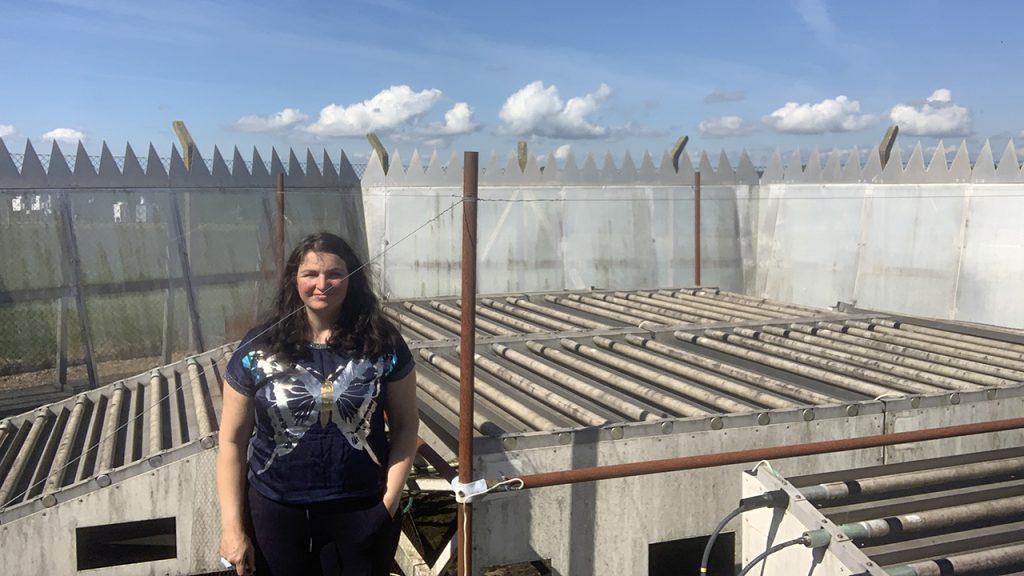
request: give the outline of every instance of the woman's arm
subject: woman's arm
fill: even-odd
[[[223,387],[223,406],[219,436],[219,449],[217,459],[217,488],[221,511],[221,555],[233,564],[238,575],[251,574],[255,569],[255,558],[253,545],[245,531],[245,521],[246,457],[249,439],[254,426],[253,401],[226,383]]]
[[[384,498],[384,503],[392,517],[396,514],[400,502],[400,498],[413,462],[416,451],[419,419],[416,395],[416,377],[414,370],[399,380],[387,384],[385,399],[385,410],[389,428],[390,454],[388,468],[387,488]]]

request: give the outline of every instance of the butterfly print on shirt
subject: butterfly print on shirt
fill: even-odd
[[[269,417],[274,433],[275,448],[273,453],[258,474],[267,470],[276,458],[290,453],[306,433],[318,421],[325,427],[334,423],[353,448],[367,452],[372,461],[380,467],[380,462],[367,441],[370,430],[370,420],[375,410],[380,389],[380,379],[394,366],[395,356],[387,355],[375,361],[364,359],[353,359],[341,366],[322,381],[299,364],[281,362],[275,356],[265,357],[257,350],[246,355],[244,365],[252,371],[259,386],[257,394],[267,401]]]

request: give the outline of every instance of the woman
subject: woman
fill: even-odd
[[[222,519],[221,555],[234,566],[237,574],[299,574],[388,575],[400,533],[399,500],[414,457],[418,425],[413,358],[405,342],[383,314],[359,258],[345,241],[333,234],[319,233],[305,238],[288,257],[270,321],[250,331],[230,359],[226,371],[217,465],[217,483]]]

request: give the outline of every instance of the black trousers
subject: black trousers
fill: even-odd
[[[253,538],[256,549],[256,576],[389,576],[401,530],[401,509],[392,519],[383,503],[377,498],[359,501],[338,501],[301,505],[284,504],[266,498],[250,487],[248,491],[248,502]]]

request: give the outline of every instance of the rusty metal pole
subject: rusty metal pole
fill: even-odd
[[[278,173],[276,180],[276,203],[277,207],[275,233],[275,257],[279,274],[284,272],[285,248],[285,208],[284,185],[284,173]]]
[[[701,286],[701,175],[699,171],[694,172],[694,279],[695,286]]]
[[[918,442],[1019,429],[1024,428],[1024,418],[1008,419],[895,433],[866,436],[785,446],[779,446],[720,453],[586,468],[521,476],[524,489],[537,488],[576,483],[736,464],[879,447],[912,442]]]
[[[478,153],[466,151],[464,156],[462,267],[460,354],[460,394],[458,460],[459,483],[472,482],[473,454],[474,381],[476,284],[477,197],[478,187]],[[458,507],[458,521],[457,576],[470,576],[472,572],[472,509],[470,503],[461,503]]]

